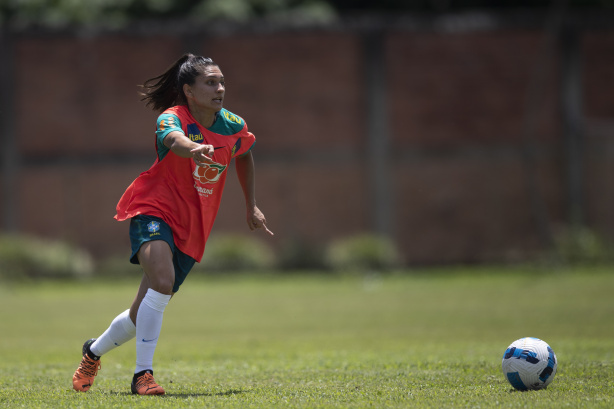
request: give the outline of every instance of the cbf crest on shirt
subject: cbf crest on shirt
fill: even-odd
[[[176,106],[166,110],[157,118],[156,137],[157,159],[150,169],[139,176],[128,188],[118,203],[116,219],[123,220],[142,214],[160,217],[170,225],[174,236],[175,244],[180,250],[197,260],[201,260],[205,244],[218,211],[229,165],[233,158],[244,155],[250,150],[255,142],[255,136],[247,130],[247,126],[242,118],[224,109],[219,112],[213,125],[206,129],[194,119],[186,106]],[[214,163],[198,167],[191,158],[183,158],[176,155],[162,143],[165,137],[172,131],[183,132],[192,142],[213,145],[215,151],[211,156]]]

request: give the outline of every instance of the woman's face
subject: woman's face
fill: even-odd
[[[204,69],[202,74],[196,77],[195,81],[192,85],[184,84],[184,93],[191,107],[214,111],[217,112],[221,110],[223,106],[223,102],[225,91],[224,77],[218,66],[208,66]]]

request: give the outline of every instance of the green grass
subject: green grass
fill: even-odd
[[[168,392],[164,397],[131,396],[129,388],[135,357],[134,340],[103,357],[102,369],[90,393],[73,392],[70,379],[79,361],[82,341],[99,335],[116,315],[129,305],[136,290],[137,281],[98,282],[94,285],[67,283],[0,286],[0,407],[51,408],[363,408],[609,408],[614,406],[614,274],[608,270],[547,272],[481,268],[449,271],[411,273],[380,278],[282,277],[189,278],[168,307],[154,362],[157,380]],[[526,335],[545,339],[554,349],[560,362],[557,375],[548,390],[522,393],[513,391],[501,373],[501,355],[511,342]]]

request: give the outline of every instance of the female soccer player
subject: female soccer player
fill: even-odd
[[[208,58],[187,54],[178,59],[164,74],[146,81],[142,87],[142,96],[147,105],[162,113],[157,118],[156,141],[157,159],[149,170],[143,173],[129,186],[117,205],[116,219],[120,221],[130,219],[131,262],[142,266],[144,274],[136,296],[130,308],[117,316],[106,331],[96,339],[90,339],[83,344],[82,360],[73,377],[73,388],[78,391],[89,391],[101,366],[99,357],[136,336],[136,367],[131,386],[132,393],[143,395],[160,395],[166,392],[155,381],[153,375],[153,356],[161,329],[164,310],[172,295],[178,290],[196,261],[201,261],[206,242],[218,210],[229,164],[234,157],[239,181],[244,194],[247,208],[247,222],[250,230],[261,229],[272,235],[266,224],[266,219],[256,205],[255,192],[254,161],[251,150],[256,138],[248,130],[243,119],[224,109],[225,81],[219,66]]]

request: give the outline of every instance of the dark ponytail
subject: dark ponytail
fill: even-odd
[[[140,86],[142,98],[141,100],[146,102],[146,105],[157,111],[161,112],[173,106],[187,103],[183,90],[183,84],[192,85],[198,75],[202,73],[204,68],[208,66],[217,66],[212,59],[190,54],[185,54],[161,75],[147,80]]]

